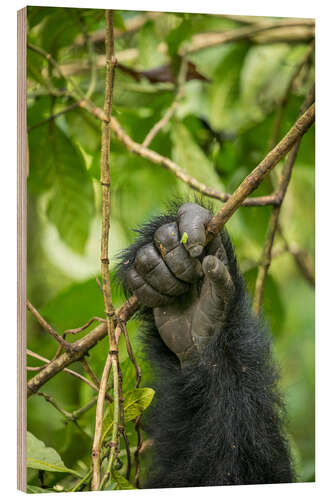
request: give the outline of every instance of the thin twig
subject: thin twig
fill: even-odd
[[[315,23],[313,19],[291,19],[273,20],[254,17],[252,22],[247,22],[250,26],[243,27],[221,32],[210,32],[198,33],[192,37],[192,42],[179,54],[189,53],[215,46],[241,40],[248,40],[252,43],[258,44],[306,42],[314,38]],[[80,63],[62,64],[62,70],[65,75],[70,75],[89,70],[89,65],[83,61],[78,62]],[[139,54],[138,49],[133,48],[118,51],[117,58],[120,62],[138,59]],[[162,54],[166,54],[168,49],[166,42],[162,42],[157,46],[157,51]],[[98,68],[105,67],[105,55],[98,56],[97,65]],[[102,31],[92,34],[93,41],[101,40],[103,35]],[[240,18],[245,16],[237,16],[242,23]]]
[[[27,396],[29,397],[48,381],[72,363],[79,360],[102,339],[106,336],[107,332],[106,323],[99,325],[82,338],[72,344],[76,348],[71,356],[66,352],[51,362],[44,358],[40,359],[49,363],[42,370],[31,379],[29,381],[27,385]],[[139,306],[137,299],[133,296],[124,303],[120,308],[116,310],[116,317],[126,322],[135,312]],[[90,385],[93,386],[94,390],[99,390],[87,379],[84,380]]]
[[[310,127],[313,123],[315,119],[315,104],[312,105],[295,123],[284,137],[277,145],[242,182],[231,197],[211,220],[208,225],[207,230],[207,240],[210,241],[223,227],[227,221],[233,214],[241,204],[244,199],[255,190],[272,168],[283,158]]]
[[[90,366],[85,357],[84,357],[80,359],[80,362],[83,367],[94,383],[98,389],[99,391],[100,387],[100,381]],[[108,394],[108,387],[105,394],[105,398],[110,402],[113,402],[113,398]]]
[[[75,329],[69,329],[64,331],[65,334],[76,334],[81,332],[89,327],[92,323],[96,321],[99,322],[103,322],[107,321],[103,318],[102,318],[95,316],[90,319],[90,320],[80,327],[79,327]]]
[[[92,472],[92,471],[90,468],[89,470],[83,478],[78,481],[75,485],[70,491],[72,492],[81,491],[82,487],[88,484],[91,478]]]
[[[170,171],[183,182],[187,184],[193,189],[204,195],[221,201],[226,203],[232,195],[228,193],[223,193],[207,186],[188,174],[184,169],[168,158],[161,155],[154,151],[144,147],[140,144],[132,140],[123,130],[116,118],[111,117],[110,123],[110,127],[120,142],[122,142],[129,151],[138,155]],[[77,101],[79,107],[86,110],[103,122],[108,122],[109,120],[104,111],[82,95],[82,91],[78,89],[79,91],[73,92],[69,92],[68,95]],[[253,198],[247,198],[242,201],[242,205],[247,206],[255,206],[278,205],[274,194]],[[49,60],[57,69],[58,65],[53,58],[48,59],[48,54],[41,49],[34,47],[38,52]],[[72,82],[68,77],[67,79],[70,83]]]
[[[99,390],[100,388],[100,381],[90,366],[85,357],[84,357],[79,360],[81,364],[98,388]],[[112,397],[108,392],[109,387],[107,387],[105,395],[105,400],[106,398],[109,402],[113,402],[113,398]]]
[[[294,242],[289,243],[286,238],[279,223],[278,228],[279,235],[285,243],[287,249],[294,259],[300,271],[304,277],[312,287],[315,287],[315,274],[313,261],[309,254],[305,250],[301,248]]]
[[[101,380],[100,389],[98,394],[98,398],[96,408],[96,416],[94,438],[92,452],[92,482],[91,486],[92,490],[98,490],[100,483],[100,466],[101,440],[103,421],[103,411],[104,401],[108,379],[112,364],[112,359],[110,353],[108,353]]]
[[[99,389],[100,386],[100,382],[98,378],[90,366],[88,362],[85,357],[80,358],[80,362],[82,366],[90,377],[94,383]]]
[[[289,95],[290,95],[294,86],[295,82],[301,71],[304,66],[308,63],[312,56],[314,49],[314,41],[309,46],[304,56],[300,62],[296,66],[296,68],[292,75],[286,88],[280,100],[275,121],[273,127],[273,131],[269,145],[268,150],[270,151],[276,144],[278,142],[283,116],[288,99]]]
[[[271,263],[272,249],[276,232],[278,227],[278,223],[282,204],[287,191],[288,185],[290,181],[292,170],[296,160],[302,137],[302,134],[294,144],[285,162],[280,178],[277,192],[279,201],[279,205],[273,208],[271,216],[268,225],[264,246],[261,263],[259,266],[258,273],[255,286],[255,290],[253,302],[253,308],[255,313],[259,315],[262,305],[266,277]],[[304,112],[314,99],[314,87],[309,93],[301,109],[300,113]]]
[[[47,363],[45,366],[41,367],[42,371],[45,373],[49,369],[51,365],[56,363],[57,362],[59,358],[52,361],[51,361],[44,357],[28,349],[27,350],[27,354],[34,358],[38,359]],[[84,382],[91,387],[94,391],[98,392],[99,388],[92,383],[86,378],[77,372],[73,370],[63,367],[63,369],[58,371],[63,371],[74,376]],[[35,393],[42,384],[38,385],[40,386],[35,388],[37,389],[30,392],[29,391],[29,385],[30,381],[28,383],[28,395]],[[69,355],[69,360],[73,359]],[[34,377],[35,378],[39,376],[41,372],[39,374]],[[68,356],[68,353],[63,354]]]
[[[43,397],[47,402],[51,404],[65,417],[67,421],[74,422],[95,405],[97,400],[97,396],[96,396],[90,401],[85,405],[77,410],[73,411],[74,412],[69,412],[60,407],[60,406],[54,398],[50,395],[46,393],[39,391],[36,394]]]
[[[124,416],[124,400],[122,388],[122,380],[123,382],[121,367],[120,368],[119,357],[118,359],[118,368],[119,390],[119,425],[118,427],[119,431],[122,435],[124,440],[127,458],[126,478],[128,481],[130,477],[131,463],[131,458],[129,441],[127,435]]]
[[[234,193],[229,200],[212,219],[209,223],[211,235],[217,234],[222,228],[227,221],[241,204],[245,197],[255,189],[263,179],[268,171],[274,167],[277,162],[281,159],[297,140],[310,127],[314,120],[314,105],[312,105],[302,117],[296,121],[294,125],[282,140],[248,176]],[[71,363],[79,359],[93,347],[100,340],[106,336],[106,324],[101,324],[84,337],[70,345],[75,346],[75,351],[70,357],[68,353],[64,353],[58,358],[50,363],[31,379],[28,384],[27,394],[29,396],[38,390],[45,383]],[[131,296],[116,312],[116,317],[126,322],[134,313],[138,309],[139,305],[138,301],[135,296]]]
[[[71,421],[73,420],[70,412],[68,412],[62,408],[60,406],[52,396],[43,392],[39,391],[36,394],[43,397],[46,401],[56,408],[66,419],[66,420]]]
[[[134,453],[135,464],[136,468],[135,477],[135,484],[138,489],[140,488],[140,482],[139,478],[140,472],[140,452],[143,441],[142,438],[140,426],[142,415],[139,415],[135,420],[135,428],[137,435],[137,444],[136,449]]]
[[[67,95],[75,99],[78,103],[79,107],[87,109],[95,116],[101,120],[105,120],[105,113],[99,108],[94,105],[90,99],[86,98],[84,93],[76,83],[74,80],[64,74],[62,68],[55,60],[51,55],[39,47],[33,45],[28,42],[27,48],[35,52],[45,59],[50,62],[59,74],[67,83],[71,88],[71,89],[67,91]],[[53,94],[53,90],[51,88],[49,93]],[[56,93],[58,92],[56,88]]]
[[[92,477],[92,490],[102,489],[110,476],[113,461],[116,455],[116,449],[118,438],[119,412],[119,388],[118,351],[115,333],[115,312],[112,302],[109,265],[109,242],[110,220],[110,171],[109,167],[110,149],[110,122],[112,111],[112,103],[115,68],[117,62],[114,53],[113,13],[110,9],[105,11],[106,29],[105,43],[106,53],[106,70],[104,112],[106,118],[102,123],[101,156],[101,167],[100,180],[102,192],[102,224],[101,247],[101,266],[102,284],[107,328],[109,343],[109,350],[101,382],[96,412],[96,419],[95,432],[92,451],[93,470]],[[105,395],[105,390],[111,367],[113,372],[113,387],[114,405],[113,426],[110,456],[106,474],[101,483],[100,476],[100,454],[103,414],[103,407]]]
[[[184,95],[184,86],[186,78],[187,66],[187,61],[184,56],[181,60],[180,68],[177,80],[177,90],[175,98],[172,104],[163,116],[152,128],[148,133],[145,138],[142,144],[143,147],[148,147],[153,140],[159,132],[166,124],[171,118],[174,114],[178,106]]]
[[[124,132],[119,123],[113,116],[111,119],[111,128],[120,142],[122,142],[129,151],[138,155],[172,172],[175,176],[195,190],[202,194],[226,203],[231,197],[231,195],[227,193],[223,193],[207,186],[188,174],[185,170],[169,158],[165,157],[154,151],[144,147],[140,144],[134,141]],[[260,206],[276,204],[275,195],[271,195],[254,198],[243,199],[241,203],[245,206]]]
[[[314,28],[314,20],[310,19],[299,20],[301,19],[292,20],[287,19],[281,21],[269,23],[265,22],[230,30],[225,32],[215,32],[201,33],[193,36],[191,44],[180,52],[180,55],[196,52],[214,46],[238,41],[242,40],[251,39],[258,34],[270,30],[288,27],[307,26]]]
[[[136,360],[134,354],[130,341],[128,331],[125,322],[120,322],[120,326],[125,337],[127,352],[131,361],[134,366],[136,373],[136,388],[139,388],[140,383],[142,374],[141,369]]]
[[[136,373],[136,388],[139,388],[141,379],[141,369],[136,361],[130,341],[129,336],[125,322],[119,322],[120,326],[123,333],[124,333],[127,350],[129,357],[131,361],[134,366]],[[135,483],[138,489],[139,487],[140,459],[140,450],[142,443],[140,428],[140,424],[141,418],[137,418],[135,422],[135,428],[137,435],[137,446],[134,454],[135,464]]]
[[[53,121],[60,116],[69,112],[79,107],[81,103],[77,102],[72,103],[74,104],[69,105],[63,109],[58,112],[51,115],[47,118],[29,127],[27,130],[29,132],[52,121]]]
[[[30,302],[31,301],[27,300],[27,308],[33,315],[41,326],[46,331],[63,347],[67,350],[71,348],[71,344],[65,341],[56,331],[41,315],[37,310]]]
[[[253,269],[258,268],[261,263],[261,259],[256,260],[258,261],[250,260],[250,259],[247,261],[243,261],[240,266],[241,272],[245,273]],[[274,260],[286,253],[289,252],[287,245],[283,245],[283,246],[275,248],[272,249],[271,260]]]

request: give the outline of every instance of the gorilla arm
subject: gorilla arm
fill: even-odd
[[[142,305],[141,316],[144,327],[144,349],[153,369],[156,395],[146,423],[149,437],[153,438],[153,465],[149,472],[146,487],[169,487],[290,482],[294,479],[283,424],[283,407],[277,387],[278,374],[273,363],[269,336],[257,317],[253,315],[243,279],[239,272],[233,249],[225,230],[205,248],[205,229],[212,215],[210,211],[194,203],[186,203],[173,212],[154,219],[141,228],[138,240],[124,252],[119,274],[125,288],[135,294]]]

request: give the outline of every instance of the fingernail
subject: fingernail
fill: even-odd
[[[212,256],[210,255],[204,259],[203,266],[206,273],[215,273],[218,267],[218,260]]]
[[[203,246],[199,245],[198,245],[189,249],[190,256],[194,258],[196,258],[200,256],[203,250]]]

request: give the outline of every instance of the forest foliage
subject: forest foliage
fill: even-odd
[[[28,299],[59,333],[81,326],[92,318],[104,316],[103,296],[96,281],[100,273],[100,222],[101,207],[100,168],[101,122],[84,108],[75,105],[70,84],[45,57],[33,50],[27,50],[29,168],[28,189]],[[309,28],[300,26],[285,31],[278,40],[266,33],[189,52],[188,59],[194,74],[183,83],[183,92],[170,119],[154,138],[149,148],[173,160],[197,180],[222,192],[232,193],[269,151],[278,114],[284,109],[277,139],[281,139],[294,123],[304,100],[314,82],[314,55],[309,58],[295,77],[295,71],[308,53],[312,40]],[[313,126],[303,138],[280,215],[281,231],[274,240],[273,257],[265,287],[263,309],[274,338],[275,354],[281,367],[281,387],[286,398],[290,438],[300,481],[314,481],[314,289],[305,276],[290,249],[314,261],[314,130]],[[112,114],[131,138],[141,144],[150,130],[172,106],[178,89],[182,50],[189,48],[198,34],[230,32],[248,27],[250,21],[219,15],[156,13],[114,11],[115,51],[119,65],[116,69]],[[43,386],[41,392],[52,397],[64,413],[39,393],[28,398],[28,492],[89,489],[89,481],[82,480],[89,475],[96,408],[92,406],[76,419],[73,415],[97,395],[90,386],[62,371]],[[124,301],[123,293],[112,277],[118,253],[133,241],[135,233],[131,230],[161,211],[170,198],[190,195],[194,191],[169,171],[131,152],[112,133],[110,146],[111,196],[110,249],[113,303],[118,308]],[[43,49],[98,107],[103,108],[105,75],[104,10],[39,7],[28,7],[28,44]],[[149,366],[141,359],[137,320],[131,320],[127,326],[134,351],[142,370],[141,388],[136,388],[136,375],[122,336],[119,348],[123,380],[125,421],[132,461],[129,481],[125,478],[127,462],[123,440],[108,489],[134,488],[135,465],[133,456],[138,442],[134,421],[149,405],[154,395],[149,386]],[[249,291],[253,292],[272,206],[240,207],[227,224]],[[56,354],[55,342],[28,312],[28,349],[49,360]],[[94,347],[86,358],[97,377],[101,377],[108,348],[106,337]],[[255,192],[255,196],[270,194],[283,164],[283,160]],[[102,430],[106,440],[112,420],[112,403],[107,401]],[[143,433],[144,450],[141,455],[141,477],[149,460],[149,445]],[[29,367],[41,366],[40,360],[28,355]],[[76,362],[71,368],[87,377],[81,364]],[[77,340],[93,328],[95,323],[86,330],[67,340]],[[210,200],[215,211],[222,205],[220,201]],[[28,371],[28,378],[33,377],[37,371]],[[261,18],[267,23],[278,19]],[[293,78],[293,86],[285,93]]]

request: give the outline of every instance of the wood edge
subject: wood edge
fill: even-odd
[[[26,64],[27,7],[17,11],[17,488],[25,493],[27,489],[26,452],[27,411],[26,396],[26,308],[27,254],[27,140],[26,105]]]

